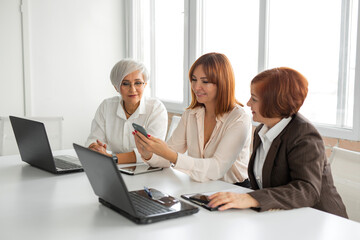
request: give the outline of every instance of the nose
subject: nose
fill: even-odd
[[[250,98],[247,103],[247,107],[248,105],[250,108],[251,104],[250,103],[251,99],[252,98]]]
[[[194,81],[192,82],[193,90],[197,91],[198,90],[202,87],[201,84],[201,82],[199,81]]]
[[[129,87],[131,88],[128,90],[132,91],[136,91],[135,84],[133,83],[131,83]]]

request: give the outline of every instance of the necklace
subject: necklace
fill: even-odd
[[[123,107],[126,113],[130,116],[133,115],[131,114],[127,111],[125,106],[125,102],[123,102]]]

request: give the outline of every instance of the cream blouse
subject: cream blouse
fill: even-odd
[[[187,174],[196,181],[203,182],[211,180],[223,180],[230,183],[241,182],[248,177],[247,170],[249,158],[251,135],[251,119],[241,106],[236,106],[233,110],[216,118],[216,125],[207,143],[204,148],[204,127],[205,107],[198,107],[194,109],[190,109],[184,112],[178,126],[167,143],[169,147],[178,153],[177,163],[174,168]],[[169,167],[171,162],[155,154],[148,162],[152,166]]]

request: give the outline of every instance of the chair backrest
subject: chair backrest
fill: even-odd
[[[51,146],[51,150],[58,150],[62,149],[62,134],[63,130],[62,129],[63,117],[25,117],[30,119],[44,123],[49,141]],[[9,118],[10,117],[0,117],[0,156],[7,155],[19,154],[18,148]]]
[[[345,205],[350,219],[360,222],[360,152],[352,151],[336,147],[333,147],[333,151],[330,157],[331,168],[335,186],[336,186],[337,190],[341,196]]]
[[[179,116],[174,115],[173,117],[172,115],[172,119],[167,133],[166,139],[166,143],[169,140],[174,131],[177,127],[180,121],[181,117]]]

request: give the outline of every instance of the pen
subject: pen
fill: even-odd
[[[144,190],[148,196],[152,199],[153,197],[151,191],[145,186],[144,185]]]

